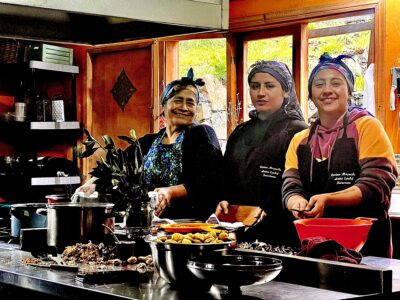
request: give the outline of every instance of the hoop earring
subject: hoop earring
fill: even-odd
[[[308,106],[310,110],[315,110],[316,108],[316,107],[313,101],[309,99],[309,101]]]

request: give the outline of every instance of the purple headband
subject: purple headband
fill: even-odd
[[[325,53],[320,56],[319,63],[315,66],[310,75],[308,83],[308,87],[309,97],[311,97],[311,93],[312,85],[314,79],[317,73],[325,69],[333,69],[337,71],[343,75],[348,85],[348,89],[350,94],[354,93],[353,92],[355,79],[353,74],[349,68],[342,60],[344,58],[353,58],[348,55],[340,55],[333,59],[328,53]]]

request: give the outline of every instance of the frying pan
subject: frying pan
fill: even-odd
[[[361,250],[367,240],[369,231],[373,223],[377,219],[361,217],[354,219],[326,218],[301,219],[293,221],[299,237],[301,241],[307,238],[319,236],[335,240],[346,248],[353,249],[357,251]]]

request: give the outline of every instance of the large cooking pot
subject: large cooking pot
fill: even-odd
[[[300,219],[294,221],[295,226],[299,237],[301,241],[304,239],[319,236],[335,240],[343,246],[358,251],[363,247],[367,239],[369,231],[373,223],[377,219],[360,217],[355,219],[325,218]]]
[[[66,247],[78,243],[86,243],[90,241],[94,243],[104,242],[107,231],[102,224],[114,227],[114,218],[111,214],[112,208],[114,204],[106,203],[68,203],[50,203],[46,204],[47,210],[38,210],[38,213],[47,214],[47,242],[48,246],[56,248],[57,252],[62,253]]]
[[[25,228],[45,228],[47,225],[47,216],[36,213],[37,209],[46,207],[46,203],[26,203],[22,204],[12,204],[10,209],[11,219],[11,236],[19,239],[20,233],[20,229]]]

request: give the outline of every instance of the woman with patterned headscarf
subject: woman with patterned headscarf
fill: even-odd
[[[194,119],[200,95],[198,87],[204,85],[204,81],[200,79],[193,80],[193,71],[191,68],[186,77],[171,82],[165,87],[160,100],[165,118],[165,127],[157,133],[148,134],[138,139],[144,156],[144,180],[149,190],[153,190],[159,194],[155,214],[164,218],[194,218],[200,220],[206,220],[213,213],[218,202],[221,198],[220,192],[223,180],[222,166],[223,160],[221,149],[215,132],[210,126],[202,124],[195,124]],[[96,185],[91,182],[79,188],[87,194],[93,193]],[[130,152],[136,150],[132,147]]]
[[[193,80],[193,70],[190,69],[187,76],[169,83],[163,91],[160,101],[162,105],[166,123],[165,127],[155,134],[148,134],[139,140],[144,153],[148,153],[144,157],[145,162],[144,166],[145,170],[144,179],[150,190],[154,189],[158,194],[158,202],[156,208],[156,215],[168,218],[195,218],[199,220],[205,220],[213,211],[220,198],[219,192],[222,180],[222,154],[218,140],[214,130],[210,126],[203,124],[195,124],[194,119],[200,95],[198,87],[205,85],[202,79]]]
[[[284,176],[284,183],[282,188],[284,205],[289,210],[296,209],[304,212],[292,212],[296,218],[334,217],[341,218],[371,217],[377,219],[372,226],[366,243],[360,252],[365,255],[391,257],[391,228],[388,210],[390,205],[391,191],[395,184],[397,173],[395,158],[392,146],[380,122],[362,109],[353,109],[348,105],[354,88],[354,77],[350,69],[342,60],[350,57],[344,54],[334,58],[324,53],[320,58],[319,64],[311,72],[308,85],[309,96],[317,108],[319,117],[308,129],[301,132],[294,137],[287,152]]]
[[[295,133],[307,128],[302,115],[295,92],[294,82],[286,64],[275,61],[267,61],[261,60],[252,65],[248,77],[251,101],[255,109],[250,112],[250,120],[241,124],[233,131],[228,140],[224,158],[226,171],[225,179],[227,183],[227,189],[226,200],[220,202],[216,210],[216,215],[228,213],[229,205],[234,204],[260,206],[266,214],[261,222],[250,231],[246,232],[244,239],[251,240],[259,239],[275,245],[289,245],[299,243],[293,223],[293,216],[283,209],[281,195],[282,176],[284,169],[285,154],[290,141]]]

